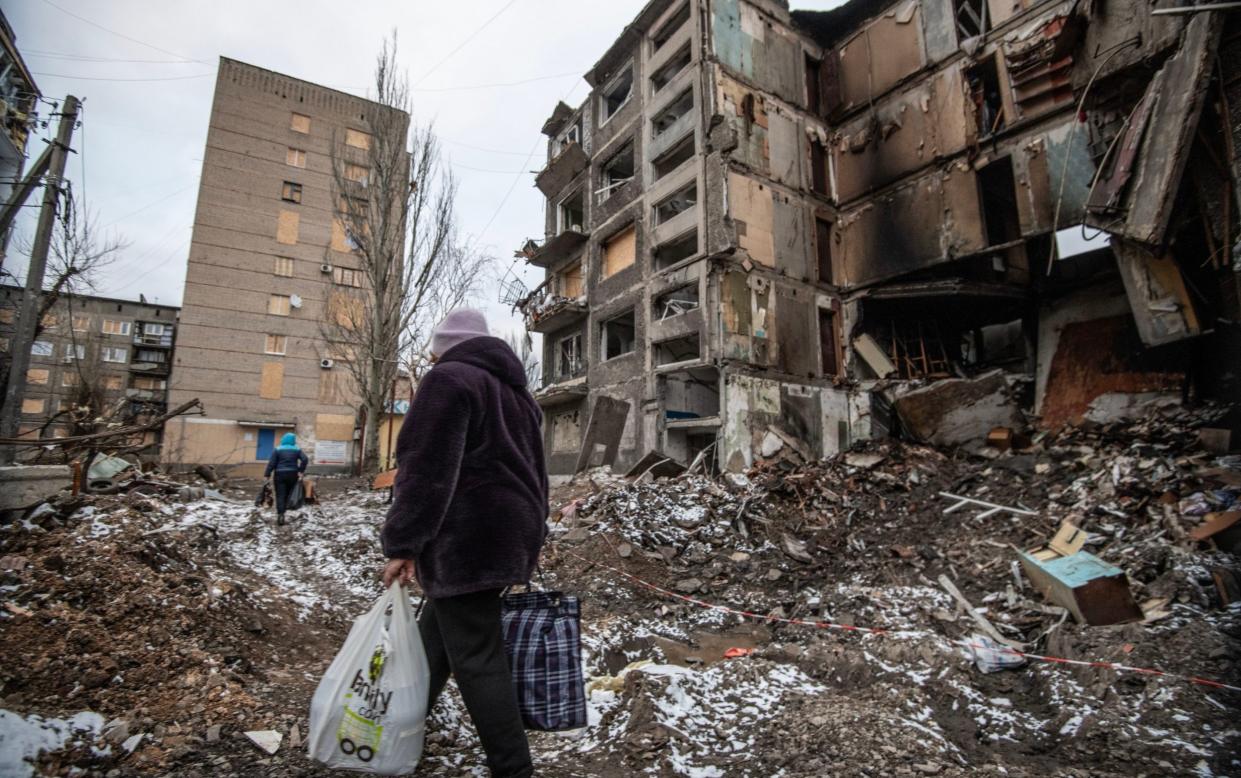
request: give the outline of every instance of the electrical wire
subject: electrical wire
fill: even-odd
[[[481,33],[502,14],[515,4],[518,0],[510,0],[503,7],[476,29],[454,48],[413,83],[414,88],[421,83]],[[49,3],[50,0],[43,0]]]
[[[111,29],[70,11],[49,0],[43,0],[44,3],[71,17],[91,26],[121,38],[165,54],[185,60],[209,65],[214,64],[206,61],[190,58]]]
[[[102,63],[106,62],[136,64],[199,64],[198,61],[181,59],[175,60],[135,59],[83,55],[34,49],[23,49],[23,55],[41,58],[90,63]]]
[[[83,76],[38,72],[32,72],[33,75],[42,77],[61,78],[79,81],[124,82],[148,82],[188,80],[212,76],[214,73],[164,77],[142,77],[132,78]]]

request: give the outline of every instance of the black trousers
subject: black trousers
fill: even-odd
[[[298,480],[298,473],[295,471],[276,471],[273,476],[273,483],[275,498],[275,504],[277,513],[281,515],[285,513],[288,498]]]
[[[468,712],[477,730],[492,775],[498,778],[524,778],[533,775],[532,759],[504,646],[500,616],[500,590],[493,589],[454,597],[427,599],[419,620],[419,626],[430,669],[429,710],[433,707],[451,674],[455,679]]]

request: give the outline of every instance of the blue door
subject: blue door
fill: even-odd
[[[275,429],[259,429],[258,433],[256,459],[261,461],[268,460],[271,456],[275,447]]]

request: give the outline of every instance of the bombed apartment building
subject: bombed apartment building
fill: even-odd
[[[1218,12],[1156,14],[1165,2],[1011,2],[1007,0],[855,0],[831,12],[793,12],[776,0],[653,0],[585,76],[593,91],[581,106],[558,105],[544,126],[550,154],[535,183],[547,199],[545,238],[528,241],[520,253],[547,273],[544,283],[519,302],[530,330],[544,335],[542,404],[551,471],[562,476],[599,463],[626,470],[654,452],[688,465],[700,458],[732,471],[772,457],[831,455],[858,439],[898,432],[946,443],[980,441],[994,428],[1020,429],[1029,419],[1048,427],[1139,412],[1151,402],[1238,395],[1237,125],[1241,114],[1241,80],[1235,73],[1241,25]]]

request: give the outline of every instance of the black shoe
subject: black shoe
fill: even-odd
[[[282,526],[286,524],[284,514],[278,514],[277,525]]]

